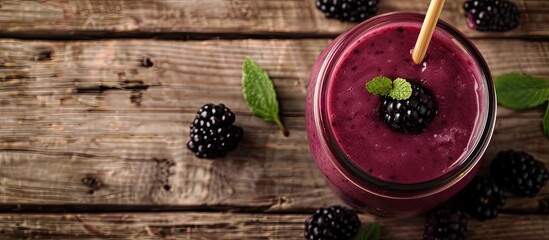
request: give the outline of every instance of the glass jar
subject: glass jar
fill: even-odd
[[[462,50],[464,54],[474,61],[468,66],[477,74],[478,88],[479,108],[470,139],[470,147],[464,151],[458,164],[440,176],[430,180],[416,183],[398,183],[385,180],[375,177],[354,164],[344,152],[338,142],[334,140],[333,130],[328,121],[328,100],[327,94],[329,82],[333,80],[335,67],[352,45],[366,34],[389,24],[410,23],[419,24],[423,23],[424,15],[412,13],[396,12],[374,17],[360,24],[337,38],[322,52],[314,66],[310,78],[306,108],[307,131],[310,148],[314,159],[330,185],[343,200],[353,207],[383,216],[405,216],[414,215],[428,210],[445,201],[462,189],[473,177],[478,170],[479,162],[491,138],[495,124],[496,110],[495,92],[489,69],[483,58],[472,42],[456,29],[443,21],[438,22],[435,33],[441,33],[448,37],[450,43]],[[380,62],[371,64],[384,64]]]

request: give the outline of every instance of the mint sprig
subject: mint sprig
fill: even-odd
[[[361,228],[357,234],[352,240],[378,240],[380,237],[381,233],[381,229],[379,224],[377,223],[372,223],[363,228]]]
[[[279,104],[274,86],[266,71],[259,65],[253,61],[250,57],[246,57],[243,64],[242,79],[242,89],[244,98],[250,110],[254,115],[259,117],[268,122],[274,122],[281,130],[286,137],[290,134],[282,122],[279,115]]]
[[[400,100],[406,100],[411,96],[412,92],[412,88],[410,83],[405,79],[401,78],[397,78],[393,81],[386,77],[379,76],[374,78],[366,84],[366,89],[371,93],[375,95],[380,95],[384,96],[387,95],[395,99]]]
[[[496,77],[494,80],[497,96],[498,103],[506,107],[513,109],[530,109],[541,105],[549,100],[549,79],[545,78],[518,73],[509,73]],[[549,139],[549,106],[547,106],[547,110],[542,124],[545,137]]]

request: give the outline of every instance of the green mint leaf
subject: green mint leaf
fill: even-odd
[[[388,77],[376,77],[366,84],[366,87],[369,92],[375,95],[379,94],[384,96],[388,94],[391,97],[398,100],[406,100],[411,96],[412,92],[412,88],[410,83],[405,80],[407,79],[400,78],[396,78],[393,82]]]
[[[372,223],[363,228],[361,228],[357,234],[352,240],[378,240],[380,237],[381,232],[380,225],[377,223]]]
[[[366,87],[369,92],[375,95],[379,94],[380,95],[387,95],[391,91],[393,83],[392,82],[389,78],[379,76],[381,77],[376,77],[366,84]]]
[[[521,74],[522,73],[509,73],[496,77],[494,80],[497,96],[498,103],[506,107],[514,109],[526,109],[535,107],[540,105],[549,99],[549,79]]]
[[[543,117],[543,133],[545,134],[545,138],[549,139],[549,103],[547,106],[547,110],[545,112],[545,117]]]
[[[259,65],[253,61],[250,57],[246,57],[243,63],[242,82],[242,89],[244,98],[250,110],[255,116],[259,117],[268,122],[273,122],[277,124],[285,136],[290,135],[280,119],[279,114],[279,104],[274,86],[266,71]]]
[[[402,78],[398,78],[393,81],[393,87],[390,92],[389,95],[391,97],[398,100],[404,100],[408,99],[411,95],[412,93],[412,89],[411,84],[404,79]]]

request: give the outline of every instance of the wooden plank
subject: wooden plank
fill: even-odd
[[[0,40],[0,121],[0,202],[4,205],[47,204],[133,205],[138,206],[160,205],[184,207],[250,207],[268,211],[299,211],[341,203],[327,187],[312,161],[307,144],[303,112],[309,71],[318,53],[328,44],[328,40],[241,40],[183,41],[127,40],[64,42]],[[188,127],[197,108],[208,102],[223,102],[237,113],[237,124],[245,128],[245,136],[240,147],[223,160],[213,161],[196,159],[186,148]],[[242,59],[249,54],[268,70],[274,81],[281,101],[282,113],[291,133],[289,138],[283,137],[276,127],[250,115],[241,96],[240,81]],[[528,151],[549,165],[549,148],[539,128],[543,110],[516,112],[500,109],[497,129],[486,157],[490,159],[499,150],[511,148]],[[508,40],[478,40],[477,44],[496,74],[514,70],[549,76],[548,42]],[[510,199],[512,208],[531,210],[538,207],[536,199]],[[545,187],[540,197],[548,197],[549,187]]]
[[[314,0],[216,0],[204,2],[160,0],[126,1],[82,0],[70,1],[48,0],[6,0],[0,3],[0,32],[3,36],[39,38],[60,37],[83,38],[81,37],[146,36],[178,37],[200,35],[215,36],[220,34],[235,33],[258,35],[311,36],[334,36],[350,28],[353,24],[326,19],[321,12],[316,9]],[[516,30],[506,33],[480,33],[470,29],[466,25],[462,7],[463,0],[447,0],[441,17],[470,36],[477,37],[511,36],[515,37],[538,36],[549,36],[549,2],[542,0],[531,0],[515,1],[522,13],[522,25]],[[409,0],[405,1],[380,1],[379,14],[394,11],[405,11],[425,13],[429,2],[421,0]]]
[[[0,47],[5,54],[1,97],[6,100],[0,110],[5,118],[0,129],[2,156],[0,201],[7,204],[14,203],[40,204],[47,203],[76,203],[205,205],[226,204],[277,208],[292,203],[296,199],[303,198],[310,202],[301,201],[302,206],[335,201],[311,161],[305,136],[303,112],[308,70],[319,51],[327,44],[326,40],[313,41],[225,41],[191,42],[124,41],[74,42],[33,42],[3,41]],[[237,123],[245,127],[245,137],[239,150],[220,162],[195,159],[185,146],[188,137],[188,127],[196,109],[206,102],[224,102],[238,114]],[[245,55],[251,55],[267,67],[276,81],[292,136],[287,139],[282,137],[276,128],[250,115],[242,99],[240,90],[241,64]],[[142,94],[140,105],[132,102],[132,90],[94,91],[102,86],[124,88],[130,85],[149,86]],[[81,179],[95,179],[101,182],[102,187],[91,187],[82,183]],[[153,67],[141,66],[143,57],[151,57]],[[38,62],[39,55],[52,56]]]
[[[162,213],[130,213],[108,214],[0,214],[0,238],[5,239],[294,239],[299,240],[303,239],[303,226],[305,219],[310,215],[298,214],[262,214],[230,213],[164,212]],[[549,239],[549,215],[500,215],[497,219],[482,223],[471,220],[469,224],[470,239],[517,239],[532,240]],[[408,219],[376,219],[369,215],[360,215],[364,225],[376,221],[382,225],[382,239],[422,239],[424,218],[420,217]]]

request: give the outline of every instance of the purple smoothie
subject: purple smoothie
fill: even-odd
[[[332,133],[338,144],[349,159],[364,171],[375,177],[386,181],[398,183],[416,183],[428,181],[439,177],[460,163],[471,144],[471,134],[478,115],[479,93],[475,90],[479,84],[478,73],[473,72],[472,64],[473,60],[441,33],[434,33],[423,64],[419,65],[413,63],[410,52],[413,48],[421,27],[420,24],[407,23],[389,25],[379,28],[364,36],[349,47],[334,69],[335,73],[328,87],[328,112]],[[432,92],[438,107],[438,113],[422,134],[406,134],[391,130],[381,119],[378,112],[381,97],[370,94],[365,87],[365,83],[378,76],[384,76],[393,79],[400,77],[421,83]]]
[[[471,180],[478,169],[480,159],[490,140],[495,123],[496,106],[494,89],[488,68],[478,50],[460,33],[447,24],[439,21],[423,63],[418,66],[411,61],[411,53],[418,35],[424,15],[409,13],[391,13],[370,19],[338,37],[322,52],[313,68],[309,84],[306,109],[307,135],[313,158],[330,185],[341,198],[354,207],[385,216],[408,216],[423,212],[445,201],[459,191]],[[379,116],[379,108],[381,97],[370,94],[365,87],[366,83],[376,76],[384,76],[392,79],[400,77],[423,84],[433,95],[438,106],[438,113],[422,134],[410,134],[396,132],[388,127]]]

